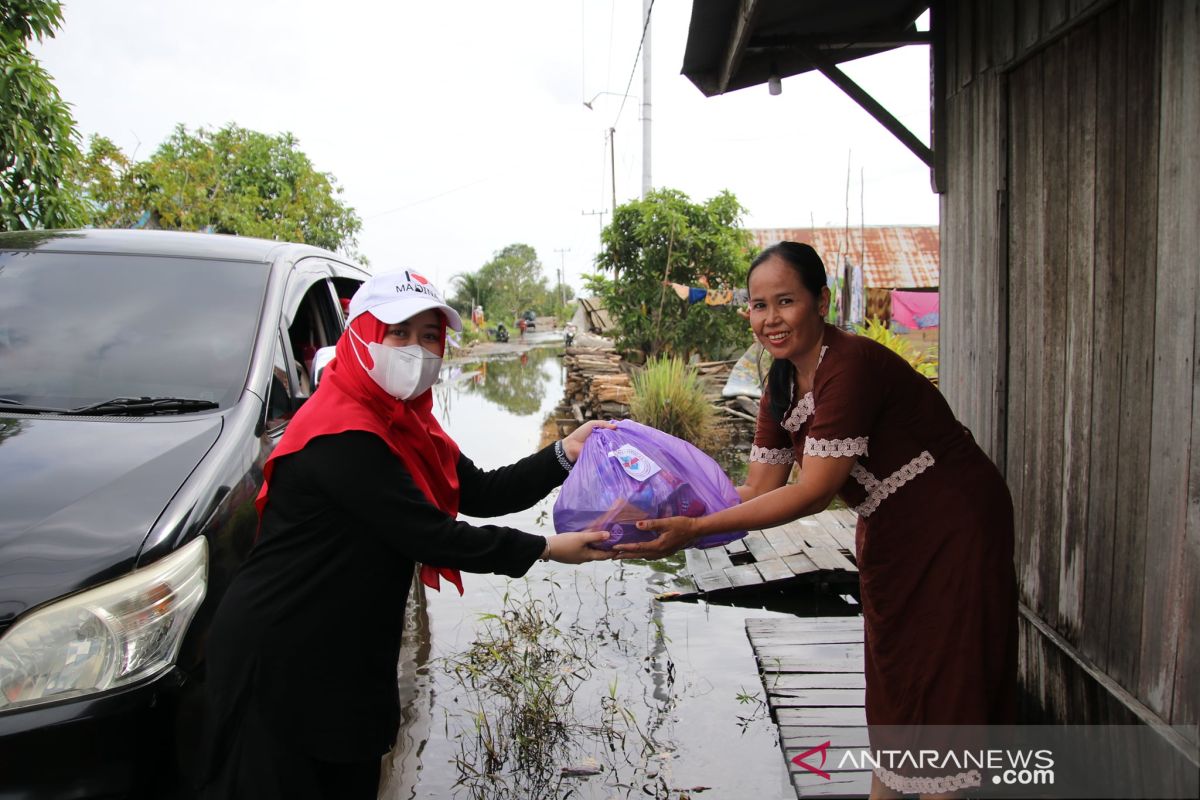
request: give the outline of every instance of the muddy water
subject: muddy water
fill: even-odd
[[[466,594],[430,592],[411,603],[401,662],[402,730],[385,768],[382,798],[618,797],[794,799],[774,727],[761,706],[764,696],[744,628],[745,617],[779,616],[781,612],[655,600],[656,595],[672,589],[680,563],[661,565],[608,561],[577,567],[537,563],[521,581],[488,575],[464,575]],[[488,771],[480,746],[478,711],[497,724],[502,707],[471,691],[450,667],[493,622],[482,617],[506,606],[510,608],[536,599],[562,635],[562,650],[584,649],[585,667],[572,672],[573,695],[557,709],[572,728],[571,743],[558,750],[533,783],[507,762],[491,777],[472,775],[471,770]],[[543,420],[561,398],[564,377],[557,350],[541,347],[521,356],[494,357],[489,363],[457,366],[437,390],[436,414],[463,451],[484,469],[502,466],[536,450]],[[548,535],[554,494],[534,508],[492,521]],[[562,778],[562,767],[595,774]]]

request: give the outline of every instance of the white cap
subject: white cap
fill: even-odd
[[[459,313],[444,302],[441,294],[434,285],[423,276],[411,270],[402,270],[373,276],[362,284],[350,301],[347,324],[362,313],[368,311],[384,324],[394,324],[408,319],[428,309],[439,309],[445,316],[449,327],[461,332],[462,322]]]

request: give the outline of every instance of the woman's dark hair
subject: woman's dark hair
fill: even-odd
[[[782,241],[766,248],[752,261],[748,278],[756,267],[773,257],[777,257],[795,270],[801,282],[819,304],[822,290],[828,285],[824,264],[814,248],[807,244],[790,241]],[[784,358],[773,362],[767,377],[767,389],[770,401],[770,412],[777,422],[781,422],[784,414],[791,403],[795,377],[795,369],[791,362]]]

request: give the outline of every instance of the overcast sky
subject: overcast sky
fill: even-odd
[[[370,0],[64,0],[64,24],[56,38],[34,48],[73,110],[82,135],[104,134],[136,158],[148,157],[175,125],[219,127],[229,122],[268,133],[291,131],[319,170],[333,174],[364,223],[359,245],[375,270],[416,267],[444,286],[455,273],[474,271],[508,243],[534,245],[553,284],[560,264],[577,290],[598,249],[601,216],[586,213],[612,208],[606,130],[615,123],[617,202],[640,196],[642,64],[634,64],[642,29],[642,0],[458,0],[454,2],[381,2]],[[764,85],[709,99],[680,74],[692,1],[655,0],[651,28],[653,185],[680,189],[698,201],[729,188],[746,208],[748,227],[793,227],[842,223],[860,224],[937,224],[938,206],[925,165],[819,73],[788,78],[773,98]],[[918,45],[847,64],[845,70],[928,143],[928,52]]]

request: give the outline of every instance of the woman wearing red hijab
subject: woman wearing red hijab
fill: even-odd
[[[610,556],[586,546],[607,536],[602,532],[562,534],[550,539],[501,526],[474,526],[456,519],[459,511],[475,516],[494,516],[528,508],[562,483],[589,433],[598,423],[589,423],[565,439],[508,467],[488,472],[478,469],[458,448],[433,417],[431,387],[439,374],[447,324],[461,331],[461,318],[422,276],[407,271],[372,277],[351,300],[348,325],[314,395],[302,406],[264,467],[264,483],[258,502],[260,537],[220,603],[208,642],[206,798],[375,798],[381,757],[393,744],[399,720],[397,666],[404,612],[414,563],[421,562],[421,580],[435,589],[444,576],[462,591],[458,569],[520,577],[539,559],[577,564]]]

